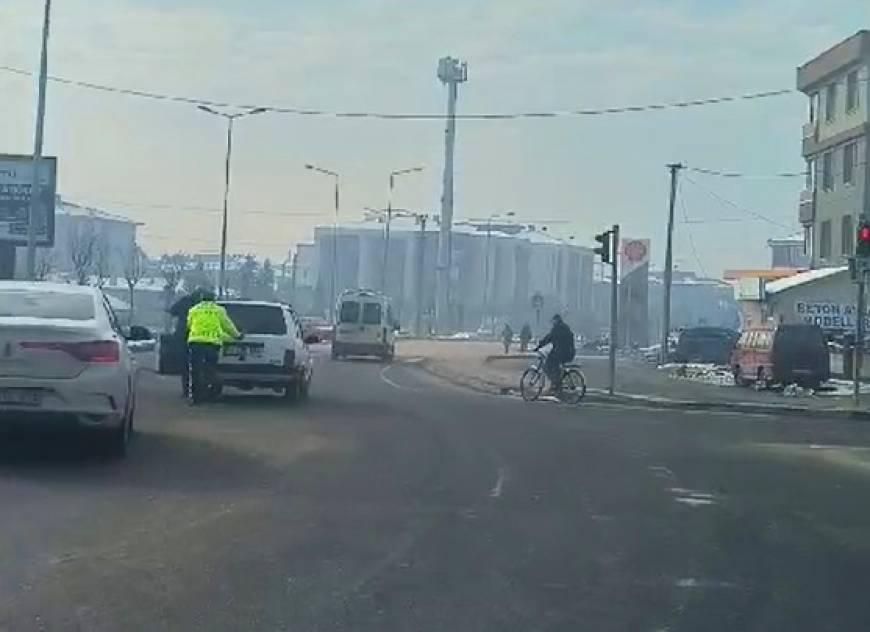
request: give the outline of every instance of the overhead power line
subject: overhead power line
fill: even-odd
[[[105,206],[115,206],[126,207],[138,211],[185,211],[209,213],[221,213],[222,209],[218,207],[210,207],[181,204],[134,202],[130,201],[96,199],[85,196],[80,196],[91,204]],[[332,211],[300,210],[289,210],[285,211],[275,210],[252,210],[240,209],[239,213],[243,215],[256,215],[282,217],[309,217],[313,218],[322,217]]]
[[[181,95],[174,95],[107,85],[54,76],[48,76],[49,81],[90,90],[127,96],[192,105],[201,105],[218,108],[251,109],[263,108],[271,112],[294,115],[345,118],[360,118],[390,120],[441,120],[448,116],[442,113],[394,113],[371,111],[343,111],[276,106],[260,104],[237,104]],[[535,112],[456,114],[454,118],[465,120],[506,120],[594,116],[643,112],[699,107],[724,103],[764,99],[795,93],[793,87],[734,95],[660,103],[592,109],[575,109]],[[33,72],[12,66],[0,65],[0,71],[21,76],[33,76]]]
[[[795,230],[794,226],[780,222],[758,212],[744,207],[732,201],[725,198],[713,191],[699,184],[687,176],[683,176],[683,179],[699,189],[705,192],[716,200],[750,216],[776,226],[790,230]]]
[[[695,167],[687,167],[688,170],[699,174],[729,178],[761,179],[782,178],[787,178],[806,177],[807,171],[793,172],[783,172],[764,175],[759,175],[736,172],[731,172]]]
[[[695,244],[691,228],[687,228],[686,232],[693,256],[703,277],[707,277],[707,272],[701,260]],[[686,207],[684,196],[682,194],[682,184],[681,184],[678,191],[678,197],[680,201],[685,225],[689,223],[688,213]]]

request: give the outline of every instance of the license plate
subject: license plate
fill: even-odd
[[[22,389],[0,389],[0,406],[4,405],[11,406],[40,406],[42,394],[39,390]]]
[[[263,353],[263,347],[260,345],[245,345],[233,344],[225,346],[223,355],[227,357],[237,357],[241,358],[250,357],[260,357]]]

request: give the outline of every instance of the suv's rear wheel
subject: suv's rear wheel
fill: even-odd
[[[286,402],[297,402],[302,396],[302,388],[301,381],[298,378],[284,387],[283,396]]]

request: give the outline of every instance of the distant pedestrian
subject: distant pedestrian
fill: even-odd
[[[504,350],[505,355],[509,355],[510,346],[513,340],[514,333],[512,329],[508,323],[505,323],[504,327],[502,331],[502,339]]]
[[[528,352],[528,346],[532,338],[532,331],[530,326],[527,322],[522,327],[519,338],[522,352]]]

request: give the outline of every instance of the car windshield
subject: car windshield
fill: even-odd
[[[379,303],[365,303],[363,307],[362,322],[368,325],[381,325],[382,307]]]
[[[0,318],[17,317],[27,317],[47,319],[92,320],[95,316],[94,298],[90,295],[27,289],[29,290],[0,290]]]
[[[360,304],[355,301],[342,301],[339,314],[339,321],[342,323],[355,323],[359,321],[360,313]]]
[[[277,306],[236,303],[226,303],[225,307],[228,315],[239,330],[246,334],[269,335],[282,335],[287,333],[287,328],[282,309]]]

